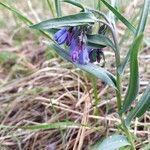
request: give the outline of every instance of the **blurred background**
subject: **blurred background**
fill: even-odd
[[[99,80],[92,81],[90,75],[76,68],[68,62],[63,60],[55,53],[53,49],[48,48],[42,41],[47,39],[37,31],[29,28],[29,27],[22,19],[15,15],[9,10],[0,5],[0,121],[1,125],[9,126],[38,125],[42,123],[55,123],[72,121],[76,123],[87,124],[90,126],[86,128],[80,127],[75,127],[63,129],[46,129],[43,127],[39,130],[26,130],[15,128],[0,128],[0,150],[75,150],[79,149],[84,150],[90,149],[91,146],[108,135],[115,132],[118,128],[119,118],[116,112],[116,101],[114,91],[109,87]],[[12,8],[16,9],[30,19],[34,24],[44,20],[56,17],[55,9],[53,0],[50,1],[52,7],[50,10],[47,0],[28,0],[24,1],[20,0],[0,0]],[[149,18],[145,32],[144,45],[139,55],[140,71],[140,95],[144,90],[150,80],[150,20]],[[136,145],[137,149],[140,149],[144,145],[150,143],[150,112],[148,112],[141,118],[132,123],[132,131],[138,138]],[[116,7],[121,14],[123,14],[136,28],[140,15],[143,0],[135,0],[131,1],[127,0],[118,0]],[[121,57],[123,58],[127,52],[134,36],[125,27],[121,22],[116,20],[117,21],[116,25],[118,34],[118,40],[120,44]],[[106,58],[106,63],[105,68],[111,72],[115,73],[114,55],[113,51],[107,48],[104,51]],[[79,12],[80,10],[66,3],[62,3],[62,9],[63,15],[69,15]],[[123,91],[126,91],[128,83],[129,71],[127,66],[123,80],[124,84]],[[93,82],[97,82],[98,97],[99,101],[95,104]],[[79,0],[84,4],[93,8],[96,4],[91,0]],[[107,9],[101,4],[99,9],[107,14]],[[93,113],[96,105],[99,110],[97,114]]]

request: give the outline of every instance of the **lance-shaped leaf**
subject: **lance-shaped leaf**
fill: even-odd
[[[23,21],[27,24],[32,25],[33,24],[31,20],[20,12],[16,9],[13,7],[6,4],[2,2],[0,2],[0,5],[4,7],[10,11],[14,14],[16,15]]]
[[[145,0],[144,3],[144,7],[143,7],[140,19],[137,30],[136,29],[135,37],[139,35],[140,33],[144,32],[148,16],[150,5],[150,0]],[[131,50],[129,50],[124,60],[118,70],[118,71],[121,75],[123,73],[126,66],[130,59]]]
[[[80,8],[84,10],[85,9],[83,5],[75,0],[61,0],[64,2],[69,3]]]
[[[99,144],[95,150],[115,150],[125,146],[131,145],[130,144],[127,140],[125,136],[121,135],[113,135],[109,137],[104,140],[103,141],[100,145]]]
[[[104,35],[100,34],[97,34],[93,35],[87,35],[87,43],[89,47],[96,48],[102,48],[107,46],[111,47],[115,52],[115,47],[113,43],[109,38]]]
[[[134,33],[136,32],[136,30],[134,26],[125,18],[114,8],[108,3],[104,0],[102,0],[100,1],[104,3],[106,7],[108,7],[109,10],[113,12],[111,13],[115,13],[114,14],[123,24],[127,26],[128,29]]]
[[[134,100],[135,100],[139,90],[139,74],[138,59],[138,53],[141,46],[141,44],[143,40],[143,34],[140,34],[134,41],[134,42],[131,48],[131,52],[130,59],[131,57],[130,64],[130,78],[128,88],[124,101],[123,105],[123,109],[122,112],[125,112],[129,107]]]
[[[49,123],[51,124],[46,123],[37,125],[31,125],[25,126],[19,127],[23,129],[37,130],[52,129],[59,129],[74,128],[78,128],[80,125],[73,122],[57,122],[55,123]]]
[[[143,115],[148,109],[150,106],[150,82],[147,88],[140,99],[138,103],[132,111],[130,112],[125,121],[126,125],[129,126],[131,122],[134,117],[139,117]]]
[[[85,25],[91,23],[93,23],[97,21],[97,18],[94,16],[95,15],[89,12],[82,12],[77,14],[66,16],[65,16],[57,18],[50,19],[34,25],[32,26],[31,27],[31,28],[43,30],[47,30],[52,28],[56,28],[66,26],[72,26]]]
[[[86,65],[82,65],[77,63],[73,63],[69,54],[69,52],[61,48],[59,45],[55,44],[49,44],[47,43],[49,46],[50,47],[54,49],[57,53],[58,54],[66,60],[67,60],[72,63],[77,67],[89,73],[90,73],[103,81],[107,84],[115,89],[116,89],[116,80],[114,76],[115,75],[113,75],[109,72],[99,66],[89,63]]]

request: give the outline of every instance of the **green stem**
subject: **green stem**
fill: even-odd
[[[94,115],[98,115],[99,111],[98,108],[99,98],[98,100],[98,95],[97,82],[97,78],[96,77],[92,75],[91,78],[93,86],[94,96],[95,100],[94,104],[95,108],[94,111]]]
[[[121,119],[121,120],[123,126],[123,130],[127,137],[129,142],[130,142],[131,146],[131,150],[136,150],[134,143],[134,142],[131,132],[130,133],[129,128],[127,128],[123,119]]]
[[[62,15],[61,10],[61,6],[60,2],[61,4],[60,0],[55,0],[55,5],[57,16],[57,17],[61,17]]]
[[[121,85],[121,74],[119,74],[118,69],[120,67],[121,63],[120,58],[120,54],[119,45],[117,40],[116,33],[115,29],[112,24],[109,20],[106,15],[98,11],[96,11],[92,10],[92,11],[97,13],[102,16],[105,20],[107,22],[104,22],[100,20],[98,20],[102,23],[106,24],[109,28],[111,31],[114,43],[116,50],[114,50],[116,63],[116,81],[117,91],[116,89],[117,105],[118,111],[119,113],[122,108],[122,103],[121,92],[122,94]],[[126,126],[123,119],[122,118],[122,114],[120,114],[121,121],[123,126],[123,130],[127,137],[129,142],[131,143],[131,146],[132,150],[136,150],[135,147],[133,138],[129,130]]]
[[[47,3],[51,12],[53,16],[54,18],[55,16],[55,11],[54,13],[53,5],[52,1],[48,0],[47,1]]]

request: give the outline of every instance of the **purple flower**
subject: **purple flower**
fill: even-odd
[[[54,34],[54,39],[59,45],[64,44],[67,38],[68,32],[67,28],[65,27],[61,29]]]
[[[69,51],[72,62],[78,62],[80,64],[85,65],[89,62],[100,62],[100,61],[102,57],[103,51],[102,53],[101,49],[96,49],[88,48],[86,44],[87,40],[87,38],[86,33],[88,32],[86,28],[80,27],[64,27],[55,33],[54,38],[56,42],[60,45],[66,43],[66,44],[69,48]]]
[[[72,50],[71,57],[72,61],[75,62],[79,59],[79,55],[78,51],[74,50],[73,52]]]
[[[89,57],[88,48],[84,47],[86,48],[82,50],[79,56],[79,63],[83,65],[86,65],[89,61]]]
[[[73,32],[72,31],[68,31],[68,33],[66,41],[67,46],[70,46],[71,42],[73,38]]]
[[[78,60],[79,56],[79,48],[77,44],[78,44],[77,41],[78,40],[73,39],[71,40],[70,49],[70,53],[72,61],[75,62]]]

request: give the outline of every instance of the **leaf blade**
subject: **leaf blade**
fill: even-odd
[[[87,72],[92,74],[98,78],[102,80],[110,86],[114,88],[115,90],[116,88],[116,80],[114,76],[114,75],[111,74],[111,73],[104,69],[96,65],[89,63],[86,65],[82,65],[77,63],[73,63],[71,60],[71,58],[68,52],[61,48],[59,45],[55,44],[51,44],[51,45],[47,43],[50,47],[51,47],[62,57],[72,63],[77,67]]]
[[[63,0],[63,2],[69,3],[80,8],[84,10],[85,9],[83,5],[78,2],[74,0]]]
[[[20,18],[21,18],[21,20],[30,25],[31,25],[34,23],[29,19],[16,9],[12,7],[11,7],[8,5],[2,2],[0,2],[0,5],[4,7],[16,15]]]
[[[127,140],[125,136],[121,135],[113,135],[109,137],[104,140],[103,141],[96,149],[97,150],[115,150],[125,146],[131,145],[130,144]]]
[[[94,35],[87,35],[87,42],[88,46],[90,46],[94,48],[99,48],[108,46],[111,47],[115,52],[115,47],[113,43],[109,38],[104,35],[100,34],[96,34]]]
[[[94,15],[94,14],[87,12],[82,12],[77,14],[66,16],[65,16],[57,18],[50,19],[39,23],[31,26],[30,27],[35,29],[46,30],[53,28],[61,27],[66,26],[70,26],[85,25],[91,23],[93,23],[98,20],[96,18]]]
[[[125,18],[114,8],[108,3],[104,0],[101,0],[108,9],[112,11],[119,20],[128,27],[128,29],[134,33],[136,32],[136,30],[134,26]]]
[[[131,57],[130,66],[130,78],[127,92],[124,100],[122,112],[124,112],[128,109],[131,104],[135,99],[137,95],[139,88],[139,74],[138,59],[138,54],[141,44],[143,40],[143,36],[145,35],[141,34],[134,40],[132,47],[131,48],[131,54],[130,59]]]
[[[149,84],[142,96],[138,103],[135,107],[128,115],[125,121],[125,123],[128,127],[129,126],[131,122],[134,117],[141,117],[147,110],[150,106],[150,82]]]
[[[140,33],[144,32],[148,16],[148,14],[150,7],[150,0],[145,0],[143,9],[142,10],[141,16],[140,19],[137,30],[136,29],[135,37],[136,39],[136,35],[137,37]],[[118,71],[121,75],[123,73],[126,66],[129,61],[130,57],[131,50],[129,50],[125,58],[124,59],[124,60],[118,70]]]
[[[80,125],[73,122],[57,122],[55,123],[49,123],[51,124],[46,123],[37,125],[33,125],[23,126],[20,128],[24,129],[37,130],[52,129],[64,129],[74,127],[80,127],[78,126]]]

